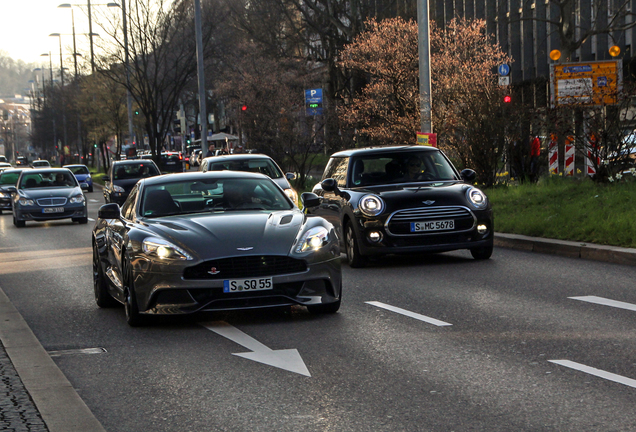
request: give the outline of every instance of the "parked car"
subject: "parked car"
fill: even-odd
[[[425,146],[405,146],[346,150],[332,155],[324,171],[321,182],[312,191],[323,198],[321,205],[307,209],[308,213],[322,216],[334,225],[344,246],[350,267],[360,267],[366,264],[369,257],[400,253],[441,252],[468,248],[475,259],[489,259],[493,250],[494,223],[492,207],[486,195],[472,184],[476,173],[468,168],[459,173],[447,157],[437,148]]]
[[[16,185],[16,192],[13,196],[13,224],[19,228],[25,226],[26,221],[44,221],[71,218],[73,222],[77,222],[81,224],[86,224],[88,220],[87,213],[86,199],[77,181],[69,169],[63,168],[53,168],[49,169],[31,169],[22,171]]]
[[[32,162],[31,165],[34,168],[49,168],[51,167],[50,163],[46,160],[36,160]]]
[[[76,178],[82,188],[87,190],[89,192],[93,192],[94,189],[91,175],[87,165],[76,164],[74,165],[65,165],[64,168],[69,168]]]
[[[17,193],[16,185],[19,178],[20,174],[24,169],[28,169],[28,167],[15,169],[8,169],[0,172],[0,215],[4,209],[4,211],[12,211],[12,203],[13,195]]]
[[[119,302],[124,304],[127,321],[132,326],[141,324],[150,315],[185,314],[198,312],[303,305],[312,313],[334,313],[340,308],[342,283],[339,245],[332,225],[321,217],[307,216],[297,208],[272,180],[261,174],[238,172],[215,172],[165,175],[142,179],[135,185],[123,207],[108,203],[100,208],[92,236],[94,289],[97,306],[107,307]],[[307,192],[303,197],[308,205],[316,205],[320,198]]]
[[[103,195],[106,203],[116,203],[122,205],[137,181],[144,178],[162,174],[152,159],[130,159],[128,160],[121,160],[112,162],[108,175],[103,177],[105,183],[103,191]]]
[[[266,175],[274,180],[296,205],[298,205],[298,195],[289,182],[297,177],[294,173],[287,173],[283,176],[283,172],[273,159],[267,155],[257,154],[237,154],[233,155],[213,156],[202,159],[198,170],[202,172],[225,170],[256,172]]]

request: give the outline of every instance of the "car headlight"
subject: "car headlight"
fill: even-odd
[[[359,202],[358,207],[362,213],[368,216],[376,216],[380,214],[384,211],[385,205],[382,199],[375,195],[365,195]]]
[[[471,186],[466,193],[467,198],[469,202],[474,208],[479,209],[483,209],[487,207],[488,201],[486,195],[480,190]]]
[[[9,198],[12,196],[8,193],[2,192],[0,192],[0,197],[3,198]]]
[[[309,250],[317,250],[329,242],[329,232],[326,228],[322,227],[315,227],[306,231],[301,238],[296,249],[296,253],[300,253],[305,252]]]
[[[157,257],[161,259],[169,259],[192,260],[192,257],[182,249],[163,239],[154,237],[148,237],[143,241],[142,246],[144,252],[149,255]]]
[[[22,197],[22,198],[19,199],[19,204],[23,206],[31,206],[35,205],[34,200]]]
[[[85,199],[84,195],[76,195],[78,196],[74,196],[69,199],[69,202],[73,204],[74,203],[79,203],[83,204],[85,203]]]
[[[117,185],[113,185],[113,191],[116,192],[125,192],[125,189],[122,187]]]
[[[298,206],[298,196],[297,192],[294,189],[290,188],[286,188],[288,189],[284,189],[285,194],[289,197],[296,206]]]

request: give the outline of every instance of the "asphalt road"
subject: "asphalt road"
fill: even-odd
[[[286,311],[222,313],[159,321],[148,327],[130,328],[125,323],[123,308],[97,309],[92,296],[90,237],[92,223],[82,226],[65,221],[14,228],[9,214],[0,215],[0,286],[106,431],[549,431],[636,431],[636,290],[636,267],[497,248],[491,260],[475,262],[466,251],[426,256],[386,259],[365,270],[343,267],[344,293],[343,306],[336,315],[311,316],[301,307]],[[88,195],[92,219],[103,200],[97,191]],[[291,359],[282,364],[271,351]]]

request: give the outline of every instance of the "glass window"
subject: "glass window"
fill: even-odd
[[[83,166],[78,166],[74,167],[68,167],[74,175],[85,175],[89,174],[89,171],[87,167]]]
[[[6,173],[7,172],[0,174],[0,185],[16,185],[17,182],[20,174],[19,172],[14,172]]]
[[[127,199],[123,205],[121,211],[123,217],[128,220],[132,220],[134,216],[134,211],[136,198],[138,193],[138,188],[139,187],[135,186],[130,193]]]
[[[347,170],[349,162],[349,157],[343,158],[331,158],[324,172],[322,180],[328,178],[332,178],[337,181],[338,187],[346,187],[346,182]]]
[[[70,171],[54,171],[52,172],[46,172],[30,173],[23,175],[20,181],[20,188],[30,189],[39,188],[66,188],[77,187],[78,184],[75,178]]]

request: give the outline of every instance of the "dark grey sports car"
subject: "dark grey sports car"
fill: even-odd
[[[137,326],[150,315],[184,314],[202,311],[262,308],[292,305],[305,305],[310,312],[319,313],[337,312],[341,301],[340,247],[333,226],[321,217],[308,216],[298,209],[275,183],[265,175],[245,172],[222,171],[205,173],[197,172],[143,178],[135,185],[123,206],[112,203],[101,206],[93,232],[93,267],[95,300],[100,307],[112,306],[117,301],[124,304],[128,323]],[[312,193],[304,193],[304,205],[317,205],[320,199]]]
[[[347,150],[333,154],[324,171],[322,180],[312,191],[323,198],[319,206],[309,208],[309,213],[322,216],[333,224],[344,243],[349,263],[353,267],[365,266],[370,256],[425,252],[441,252],[468,248],[475,259],[489,259],[493,250],[494,222],[492,208],[485,194],[471,184],[475,178],[475,171],[468,169],[458,172],[447,157],[436,148],[425,146],[403,146]]]

